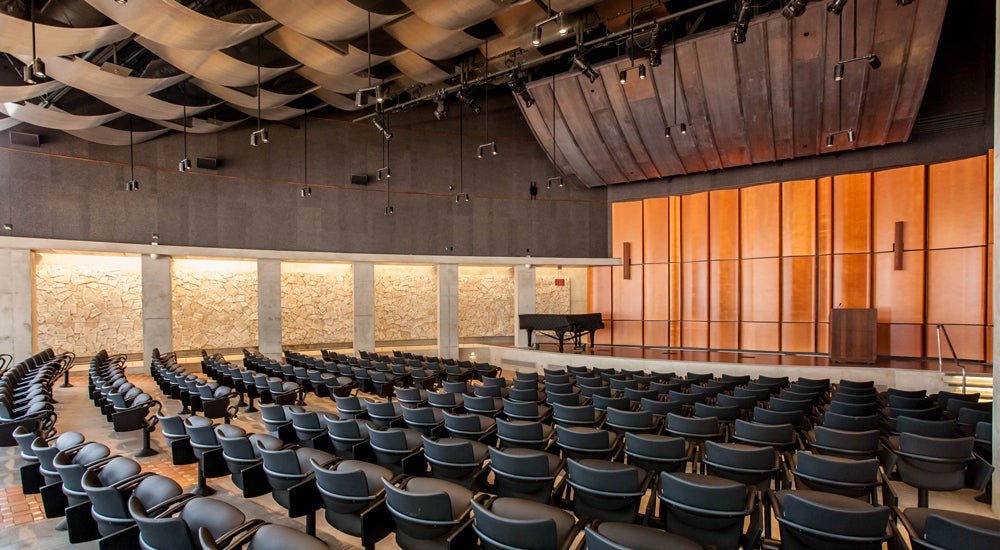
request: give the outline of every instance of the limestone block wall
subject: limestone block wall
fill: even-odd
[[[140,257],[131,256],[110,256],[50,253],[37,253],[34,258],[35,268],[35,341],[39,348],[51,347],[56,350],[69,350],[84,358],[92,356],[102,348],[112,353],[141,353],[143,337],[142,324],[142,283]]]
[[[556,268],[542,267],[536,269],[536,312],[542,314],[559,314],[584,313],[580,311],[573,311],[571,298],[572,294],[571,289],[575,286],[569,270],[560,270]],[[558,278],[564,280],[564,285],[558,287],[555,283]]]
[[[514,295],[515,291],[514,270],[509,267],[490,267],[460,266],[458,286],[459,298],[459,337],[492,337],[513,336]]]
[[[172,265],[172,294],[173,346],[175,350],[233,348],[258,345],[257,321],[257,265],[255,261],[210,260],[194,259],[174,259]]]
[[[435,266],[417,266],[375,265],[375,341],[421,340],[437,338],[437,272]]]
[[[352,342],[354,325],[353,272],[349,264],[328,264],[297,262],[283,262],[281,269],[282,320],[282,342],[288,345]]]

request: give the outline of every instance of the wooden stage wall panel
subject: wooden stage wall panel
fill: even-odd
[[[936,357],[935,323],[945,323],[962,359],[980,360],[990,357],[989,323],[992,309],[992,178],[990,154],[936,165],[911,166],[872,173],[848,174],[612,204],[612,250],[619,257],[624,241],[631,244],[631,278],[625,281],[622,268],[592,268],[589,289],[590,311],[599,311],[615,327],[598,334],[598,341],[635,345],[828,353],[830,310],[836,307],[878,309],[879,355]],[[897,243],[897,223],[902,222],[902,240]],[[895,249],[901,246],[901,270]]]

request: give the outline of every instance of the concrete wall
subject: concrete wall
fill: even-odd
[[[298,120],[267,123],[270,143],[251,148],[248,123],[213,135],[189,135],[189,157],[217,157],[221,163],[218,170],[181,173],[175,169],[183,153],[181,135],[174,133],[135,146],[136,177],[141,184],[139,192],[125,192],[123,183],[129,178],[128,147],[109,147],[82,141],[62,132],[22,125],[17,130],[41,134],[41,148],[10,147],[7,132],[0,133],[0,202],[17,206],[0,214],[15,229],[3,235],[147,244],[156,232],[162,245],[314,251],[497,256],[521,256],[530,248],[532,256],[607,257],[607,191],[570,188],[540,190],[538,200],[529,201],[529,181],[543,181],[552,170],[548,161],[509,96],[490,97],[489,139],[498,142],[499,156],[476,159],[476,146],[485,141],[484,116],[466,112],[461,150],[457,108],[446,121],[434,121],[432,106],[420,106],[390,119],[394,137],[389,143],[393,216],[385,216],[385,183],[376,181],[375,173],[383,164],[383,137],[368,121],[355,123],[327,110],[309,118],[308,180],[313,196],[302,199],[298,188],[303,180],[303,133]],[[464,189],[473,200],[456,203],[449,185]],[[367,174],[372,182],[366,186],[349,184],[351,174]],[[464,181],[458,175],[460,150],[463,157]]]

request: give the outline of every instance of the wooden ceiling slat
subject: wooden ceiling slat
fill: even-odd
[[[662,129],[649,121],[664,121],[657,97],[663,82],[656,79],[654,70],[650,70],[648,78],[655,89],[651,97],[638,98],[631,94],[640,93],[640,87],[610,87],[608,94],[610,105],[619,123],[624,138],[639,168],[647,179],[657,178],[666,173],[678,173],[677,169],[683,171],[675,152],[662,134]]]
[[[660,101],[665,119],[671,127],[672,137],[668,146],[674,151],[682,170],[666,172],[661,168],[661,172],[667,175],[705,171],[706,166],[691,133],[684,135],[680,134],[679,123],[685,123],[691,126],[687,113],[686,98],[681,81],[681,76],[678,70],[676,85],[674,81],[674,58],[672,49],[663,53],[661,66],[654,69],[653,74],[657,82],[662,82],[666,84],[657,87],[660,95]],[[674,104],[676,99],[676,120],[674,116],[675,109]],[[675,90],[678,97],[673,98]],[[660,159],[656,159],[659,167]]]
[[[534,130],[540,145],[544,148],[552,161],[555,153],[555,163],[564,177],[576,176],[582,184],[588,187],[604,185],[604,181],[594,170],[584,157],[561,117],[558,107],[558,100],[553,104],[551,86],[547,83],[532,92],[536,102],[535,107],[526,110],[521,102],[517,103],[528,119],[530,125]],[[552,110],[555,106],[557,110],[555,119],[556,137],[556,150],[552,152]],[[574,74],[570,79],[577,78]]]
[[[611,154],[590,113],[579,82],[582,77],[571,79],[564,79],[556,81],[556,96],[558,108],[562,115],[561,120],[569,129],[569,135],[573,136],[582,155],[604,181],[624,181],[625,176]],[[607,74],[602,77],[607,79]],[[557,115],[557,121],[561,118]]]
[[[941,31],[941,25],[947,6],[947,2],[920,2],[906,7],[917,11],[915,24],[911,37],[910,47],[904,66],[904,78],[900,90],[900,96],[887,137],[888,142],[904,141],[908,139],[921,103],[925,89],[924,75],[930,74],[931,68]]]
[[[882,62],[882,68],[875,70],[867,69],[868,82],[865,88],[865,97],[859,106],[858,124],[859,134],[855,146],[862,147],[884,144],[892,121],[902,79],[907,43],[913,31],[913,20],[916,10],[902,10],[897,6],[884,2],[876,5],[870,18],[875,22],[874,43],[866,50],[859,50],[859,54],[870,52],[876,53]],[[868,43],[869,39],[859,35],[859,43]],[[863,8],[859,13],[859,18],[866,13]]]
[[[770,85],[770,103],[769,108],[774,137],[774,146],[776,159],[792,159],[796,153],[794,145],[794,119],[792,79],[793,77],[791,51],[789,47],[791,34],[791,25],[782,17],[768,19],[764,25],[766,30],[768,62],[768,81]]]
[[[723,168],[706,102],[700,64],[698,60],[696,41],[677,44],[679,89],[682,90],[687,113],[687,135],[697,147],[698,152],[708,170]]]
[[[821,112],[825,102],[823,82],[826,74],[825,68],[823,28],[826,11],[821,9],[812,9],[791,21],[792,73],[795,156],[813,155],[821,153]]]
[[[723,167],[742,166],[750,163],[739,89],[739,73],[736,65],[735,46],[729,36],[720,34],[696,42],[696,51],[704,90],[713,90],[711,94],[704,94],[707,111],[711,122],[712,133],[721,163]]]
[[[736,48],[737,64],[739,72],[740,96],[742,102],[744,131],[746,135],[750,163],[758,163],[776,160],[775,135],[772,123],[770,103],[771,96],[768,74],[768,43],[765,25],[757,25],[748,30],[746,43],[741,47]]]
[[[609,151],[629,181],[639,181],[647,179],[643,171],[639,166],[619,123],[619,119],[611,106],[609,95],[623,96],[625,88],[649,89],[649,96],[653,95],[652,82],[650,78],[640,80],[633,70],[633,77],[624,86],[617,82],[602,79],[592,84],[582,79],[578,80],[584,87],[582,94],[594,119],[596,125]]]

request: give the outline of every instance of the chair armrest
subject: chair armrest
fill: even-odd
[[[559,550],[569,550],[572,546],[573,543],[579,536],[587,522],[586,518],[582,517],[576,520],[576,522],[567,535],[564,543],[560,546]],[[585,544],[585,537],[580,540]],[[580,546],[575,547],[580,549]]]
[[[152,472],[140,472],[140,473],[120,481],[112,485],[113,488],[120,491],[134,489],[142,480],[155,474]]]
[[[168,500],[148,510],[146,514],[150,517],[159,519],[171,516],[176,513],[186,505],[188,501],[199,496],[189,493],[184,493]]]
[[[882,504],[888,506],[895,508],[898,504],[898,497],[896,492],[892,487],[885,473],[882,469],[879,469],[879,477],[882,490]]]
[[[259,519],[252,519],[233,529],[214,540],[215,544],[220,548],[240,548],[253,537],[260,528],[268,523],[263,520]],[[199,539],[206,538],[212,541],[212,536],[205,527],[200,527],[198,533]]]

